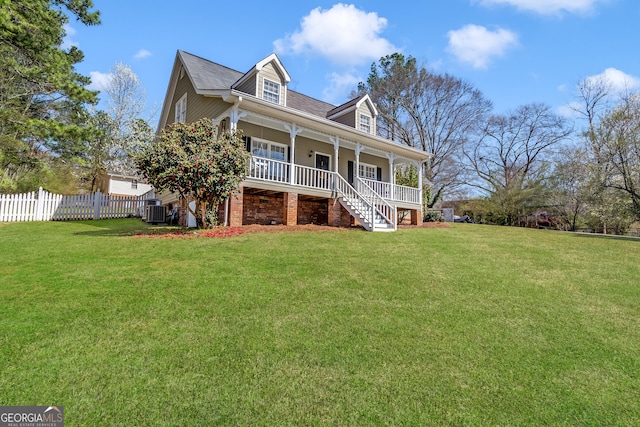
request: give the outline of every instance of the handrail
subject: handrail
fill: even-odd
[[[392,206],[364,181],[360,177],[356,177],[359,192],[364,193],[365,197],[371,197],[373,206],[380,216],[393,226],[394,230],[397,229],[397,217],[396,219],[397,212],[396,208]]]
[[[375,206],[369,201],[361,194],[339,174],[334,174],[337,178],[335,191],[342,195],[344,197],[346,197],[352,200],[356,199],[360,201],[368,208],[367,211],[370,212],[370,218],[367,218],[371,225],[372,230],[375,223]],[[359,212],[364,215],[368,212]]]
[[[296,164],[294,168],[294,184],[300,186],[326,190],[334,190],[334,177],[335,173],[331,171],[309,167]]]
[[[246,177],[256,179],[285,183],[289,183],[290,163],[262,157],[252,156],[247,169],[247,173]]]
[[[383,198],[387,200],[392,200],[420,204],[420,190],[417,188],[384,182],[363,178],[358,178],[363,182],[364,182]]]

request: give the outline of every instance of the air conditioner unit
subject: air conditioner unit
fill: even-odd
[[[165,207],[157,205],[148,205],[146,208],[146,222],[155,224],[160,223],[165,223]]]

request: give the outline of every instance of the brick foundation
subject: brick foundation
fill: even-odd
[[[421,210],[417,210],[413,209],[415,210],[411,210],[411,225],[422,225],[423,221],[422,213]]]
[[[228,214],[229,226],[234,227],[243,225],[243,212],[244,190],[242,186],[238,190],[233,193],[229,201],[229,216]]]
[[[353,218],[346,209],[344,209],[338,200],[334,199],[328,199],[328,225],[336,227],[350,227],[353,223]]]
[[[298,216],[297,223],[303,225],[309,224],[322,225],[328,225],[328,204],[326,199],[310,200],[298,200]]]
[[[298,193],[284,193],[283,200],[283,221],[284,225],[291,226],[297,225],[298,221],[298,206],[299,208]]]
[[[245,191],[243,197],[242,224],[259,224],[263,225],[278,224],[283,224],[284,212],[284,197],[283,193],[277,193],[273,195],[265,195],[255,194]]]

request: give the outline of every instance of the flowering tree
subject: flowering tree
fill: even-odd
[[[194,198],[196,202],[195,211],[188,209],[196,218],[199,227],[207,228],[217,224],[218,205],[239,187],[240,182],[244,179],[250,154],[246,150],[240,132],[225,132],[217,136],[209,119],[205,118],[193,123],[175,123],[163,131],[159,139],[146,147],[136,156],[137,164],[141,172],[158,191],[166,190],[179,193],[182,198]]]

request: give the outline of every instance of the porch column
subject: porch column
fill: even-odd
[[[287,226],[293,226],[297,225],[298,207],[298,193],[286,192],[284,194],[284,198],[283,214],[284,212],[283,224]]]
[[[356,153],[356,158],[354,176],[355,176],[354,181],[355,186],[356,184],[356,190],[358,190],[357,182],[358,183],[359,182],[357,178],[359,178],[359,156],[362,151],[364,151],[365,147],[358,143],[356,146],[355,155]]]
[[[394,198],[394,187],[396,180],[394,166],[394,161],[396,157],[396,155],[388,152],[387,156],[389,161],[389,167],[390,179],[389,177],[390,187],[389,197],[392,201]]]
[[[337,175],[338,171],[338,163],[339,143],[339,137],[330,137],[330,141],[333,143],[334,147],[334,171]]]
[[[289,183],[294,186],[295,182],[295,139],[298,134],[302,132],[302,128],[293,123],[289,125],[285,123],[284,125],[285,129],[289,131],[290,135],[290,143],[291,151],[290,160],[290,164]]]
[[[219,133],[219,129],[218,127],[221,121],[220,119],[213,118],[211,121],[213,129],[213,135],[215,140],[219,139],[218,138]]]
[[[246,112],[239,109],[239,105],[242,99],[241,97],[234,105],[231,109],[229,114],[230,122],[230,130],[233,131],[237,130],[237,126],[238,122],[241,118],[245,117],[247,113]]]
[[[229,226],[242,226],[243,220],[243,187],[241,187],[232,194],[230,199],[229,216]]]
[[[414,225],[422,225],[423,221],[422,222],[423,217],[421,209],[412,209],[411,212],[411,224]]]
[[[422,212],[423,202],[423,161],[419,161],[418,168],[418,180],[419,200]],[[425,213],[420,212],[423,214]],[[422,214],[421,217],[422,219]]]

